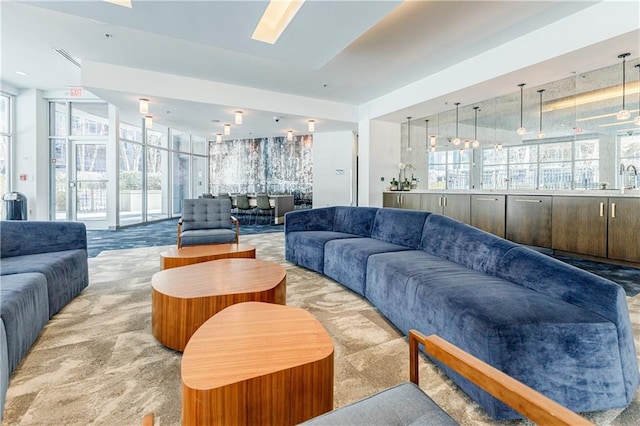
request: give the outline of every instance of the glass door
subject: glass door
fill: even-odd
[[[84,222],[88,229],[107,229],[107,193],[106,142],[73,141],[73,163],[69,183],[69,194],[68,215],[70,219]]]

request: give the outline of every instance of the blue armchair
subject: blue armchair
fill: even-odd
[[[230,243],[238,243],[239,239],[239,223],[237,219],[231,215],[231,201],[228,199],[187,199],[183,200],[182,215],[178,223],[177,236],[178,249],[184,246]],[[232,228],[235,224],[235,230]]]

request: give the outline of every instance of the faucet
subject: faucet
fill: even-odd
[[[626,171],[628,171],[633,170],[635,176],[639,175],[638,174],[637,168],[632,164],[631,163],[628,167],[627,165]]]
[[[627,174],[626,176],[628,181],[628,177],[632,175],[629,172],[633,171],[634,181],[633,185],[629,185],[626,189],[635,189],[637,185],[637,179],[638,173],[637,169],[633,164],[629,164],[626,169]]]

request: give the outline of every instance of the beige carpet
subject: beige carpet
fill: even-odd
[[[139,425],[144,413],[155,412],[157,425],[178,425],[180,421],[180,353],[167,349],[155,341],[151,333],[150,318],[150,278],[159,268],[159,254],[165,246],[104,252],[89,260],[90,286],[49,322],[39,339],[11,379],[4,416],[4,425]],[[284,261],[284,238],[282,233],[241,237],[242,242],[257,245],[257,258],[282,263],[287,269],[287,304],[305,308],[319,319],[333,338],[335,346],[335,407],[341,406],[408,379],[408,345],[402,336],[366,301],[327,278]],[[459,422],[466,425],[482,425],[495,424],[485,413],[429,362],[421,361],[421,384],[427,393]],[[590,414],[589,418],[601,425],[640,425],[640,391],[631,406],[624,410],[613,410]],[[629,299],[637,346],[640,347],[640,295]],[[523,421],[508,421],[499,424],[527,424]]]

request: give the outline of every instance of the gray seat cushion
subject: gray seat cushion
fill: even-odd
[[[236,243],[236,232],[230,229],[206,229],[202,230],[192,230],[181,232],[181,246],[205,245],[210,244],[233,243]]]
[[[421,390],[414,383],[404,383],[385,390],[359,401],[317,417],[302,424],[316,426],[325,425],[329,426],[364,425],[383,425],[387,426],[414,425],[429,425],[433,426],[458,425],[455,421]]]

